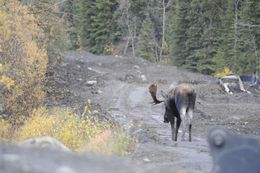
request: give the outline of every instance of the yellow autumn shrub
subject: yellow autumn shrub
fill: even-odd
[[[14,141],[22,141],[29,138],[34,137],[47,136],[45,135],[51,136],[60,141],[72,150],[75,151],[88,151],[101,153],[106,154],[112,154],[123,155],[127,154],[132,150],[135,145],[136,141],[125,132],[119,128],[113,127],[111,123],[107,121],[100,121],[92,116],[91,117],[91,112],[87,106],[82,115],[79,116],[68,109],[54,108],[48,111],[45,107],[41,107],[34,111],[32,114],[16,132]]]
[[[135,149],[137,143],[136,139],[130,136],[120,128],[111,128],[113,129],[108,129],[97,135],[88,143],[80,150],[87,151],[96,152],[110,155],[114,154],[119,155],[127,155],[127,154]]]
[[[232,74],[234,73],[227,67],[223,67],[225,68],[221,71],[215,73],[214,76],[217,77],[221,77]]]
[[[8,141],[10,138],[10,131],[11,127],[9,122],[3,119],[0,119],[0,139],[5,140],[3,141]]]
[[[43,30],[38,26],[37,21],[29,11],[27,7],[20,4],[20,2],[16,0],[0,0],[0,56],[1,54],[0,63],[0,85],[3,86],[2,94],[3,94],[6,112],[9,113],[10,120],[14,122],[17,121],[17,117],[23,115],[28,115],[36,108],[41,105],[45,96],[44,85],[47,64],[48,60],[45,43]]]

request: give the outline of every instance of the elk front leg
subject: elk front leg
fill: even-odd
[[[171,118],[170,120],[171,130],[172,137],[172,141],[175,141],[173,140],[178,141],[175,139],[177,139],[175,135],[174,136],[175,128],[175,118]]]
[[[191,143],[191,129],[192,125],[190,123],[189,125],[189,140]]]

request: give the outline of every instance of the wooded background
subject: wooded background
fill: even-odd
[[[147,59],[152,62],[171,63],[179,67],[183,67],[196,72],[200,72],[206,74],[213,74],[222,70],[226,67],[235,73],[242,74],[248,73],[252,74],[260,69],[260,0],[37,0],[21,0],[22,3],[29,5],[30,10],[39,18],[40,25],[43,26],[50,42],[48,42],[48,55],[56,57],[61,56],[59,50],[63,51],[69,49],[74,50],[79,49],[89,51],[96,54],[122,54],[137,57],[141,57]]]

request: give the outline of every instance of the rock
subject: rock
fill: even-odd
[[[96,82],[98,81],[93,80],[91,81],[87,81],[86,84],[88,86],[92,86],[98,83]]]
[[[88,172],[97,173],[113,173],[117,172],[124,173],[130,173],[135,172],[142,173],[146,172],[143,167],[138,167],[137,163],[133,162],[126,158],[119,157],[113,156],[107,156],[88,153],[83,154],[79,154],[71,152],[64,152],[56,150],[45,150],[37,148],[27,148],[11,145],[4,144],[0,146],[0,173],[51,173],[49,172],[58,173],[84,173]]]
[[[146,76],[145,75],[141,75],[140,78],[142,82],[146,82],[147,80]]]
[[[99,115],[99,111],[95,110],[91,113],[94,115]]]
[[[146,157],[142,159],[144,160],[142,161],[147,162],[151,162],[151,160],[147,157]]]
[[[76,171],[72,169],[72,168],[65,165],[63,166],[58,167],[56,171],[54,172],[57,173],[76,173]]]
[[[132,66],[135,68],[133,69],[139,69],[141,68],[137,65]]]
[[[64,144],[57,140],[53,138],[48,136],[43,136],[45,137],[37,137],[29,139],[26,140],[19,143],[18,145],[23,147],[36,148],[47,148],[47,149],[63,151],[69,152],[71,150],[64,145]]]
[[[2,156],[3,160],[7,161],[8,162],[14,162],[14,163],[20,160],[20,159],[19,155],[13,154],[5,154],[3,155]]]

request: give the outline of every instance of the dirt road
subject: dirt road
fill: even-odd
[[[211,158],[208,151],[206,136],[209,129],[215,126],[222,126],[235,132],[246,134],[260,135],[260,121],[258,117],[260,113],[259,102],[260,104],[260,96],[252,94],[240,93],[229,95],[223,92],[217,84],[217,80],[212,77],[185,71],[177,68],[173,66],[159,65],[152,64],[144,60],[136,58],[129,58],[118,56],[96,56],[89,53],[82,53],[70,52],[65,57],[61,65],[49,71],[54,71],[53,80],[48,80],[63,89],[64,98],[57,99],[54,92],[49,98],[49,102],[71,107],[82,106],[88,98],[92,99],[102,112],[108,115],[128,132],[138,138],[139,144],[137,149],[130,157],[134,160],[144,163],[151,172],[156,172],[156,170],[163,170],[163,172],[175,172],[184,169],[188,172],[210,172],[212,164]],[[150,104],[152,100],[148,92],[147,87],[153,81],[158,81],[158,91],[162,90],[166,91],[171,83],[179,83],[188,82],[193,84],[198,94],[197,99],[193,125],[193,142],[187,142],[178,141],[177,143],[171,141],[170,125],[163,123],[163,117],[164,109],[163,105],[158,105],[154,106]]]

